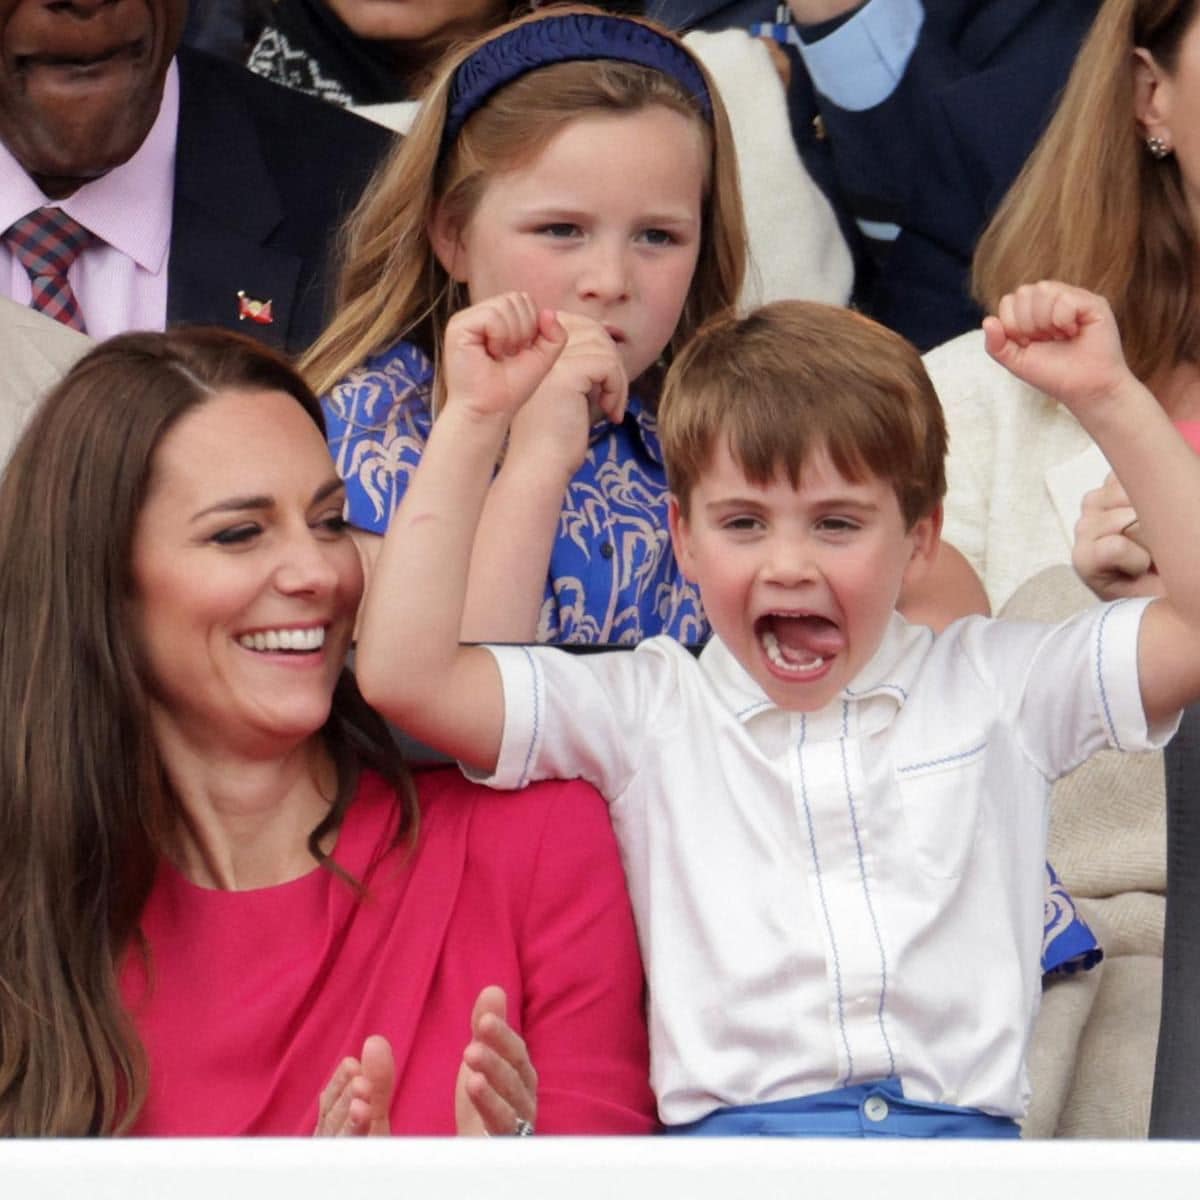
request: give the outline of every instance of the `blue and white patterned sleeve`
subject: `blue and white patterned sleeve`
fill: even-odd
[[[347,520],[356,528],[383,535],[423,453],[433,420],[431,404],[433,368],[427,357],[413,345],[402,342],[355,369],[322,399],[329,445],[338,472],[347,484]]]

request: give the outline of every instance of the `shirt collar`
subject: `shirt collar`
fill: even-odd
[[[629,396],[623,423],[639,440],[647,456],[657,464],[662,464],[662,454],[658,434],[656,416],[639,397],[631,392]],[[593,445],[604,438],[613,427],[609,421],[601,421],[592,426],[589,436],[589,445]]]
[[[6,148],[0,143],[0,231],[21,217],[46,204],[54,204],[152,275],[159,273],[165,263],[170,240],[174,185],[174,168],[179,102],[178,68],[172,60],[165,79],[163,94],[156,120],[135,154],[127,161],[79,188],[74,194],[56,202],[47,198]]]
[[[911,625],[898,614],[892,615],[876,653],[840,695],[818,712],[801,714],[778,708],[719,638],[714,635],[700,655],[700,665],[722,705],[741,723],[764,750],[771,754],[793,740],[793,726],[802,725],[805,740],[829,740],[850,735],[859,736],[878,731],[889,725],[907,699],[934,635],[924,626]]]

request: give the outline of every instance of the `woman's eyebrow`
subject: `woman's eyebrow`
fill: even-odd
[[[190,521],[194,522],[214,513],[264,509],[272,508],[276,502],[272,497],[264,495],[251,495],[253,496],[233,497],[216,503],[194,514]]]

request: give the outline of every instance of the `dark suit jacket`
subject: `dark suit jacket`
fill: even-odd
[[[395,136],[371,122],[324,102],[265,81],[244,68],[185,48],[179,50],[180,100],[173,221],[168,272],[167,324],[206,323],[237,329],[291,352],[299,352],[315,338],[326,320],[332,245],[340,223]],[[271,301],[272,324],[239,320],[238,291],[254,300]]]
[[[980,314],[968,296],[968,270],[976,239],[1045,128],[1100,0],[926,0],[924,25],[906,71],[894,92],[880,105],[858,113],[842,109],[815,94],[800,63],[790,98],[796,138],[809,169],[843,215],[900,224],[903,231],[871,279],[869,262],[858,299],[869,311],[927,349],[977,324]],[[818,140],[810,121],[819,111],[826,137]],[[860,240],[851,220],[842,223],[852,243]]]
[[[777,7],[774,0],[646,0],[646,15],[669,27],[684,32],[695,30],[717,31],[728,28],[747,28],[756,21],[772,21]]]
[[[1165,749],[1167,824],[1167,885],[1161,1015],[1149,1130],[1150,1137],[1200,1139],[1200,1022],[1197,1018],[1196,999],[1200,977],[1200,811],[1197,807],[1197,794],[1200,789],[1200,705],[1193,705],[1184,711],[1179,731]]]

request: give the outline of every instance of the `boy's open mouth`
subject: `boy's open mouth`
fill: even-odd
[[[845,638],[839,626],[827,618],[815,614],[778,612],[765,614],[755,622],[755,632],[767,658],[781,672],[797,676],[805,676],[821,669],[828,659],[834,656],[844,647]]]

